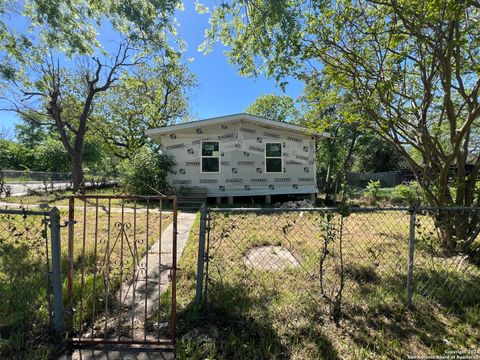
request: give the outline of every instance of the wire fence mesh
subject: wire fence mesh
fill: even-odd
[[[355,208],[347,209],[210,209],[207,218],[207,235],[205,296],[207,308],[214,308],[226,299],[232,298],[232,306],[238,310],[238,315],[268,316],[256,305],[288,298],[292,304],[321,318],[330,317],[337,321],[342,314],[371,313],[381,309],[403,309],[413,295],[414,304],[444,305],[451,310],[480,301],[480,269],[475,257],[475,247],[478,251],[479,209],[376,209]],[[452,247],[449,243],[458,244]]]
[[[480,253],[480,239],[478,235],[480,228],[480,209],[459,208],[441,209],[443,208],[421,209],[416,212],[415,233],[415,254],[414,293],[417,298],[425,297],[436,303],[444,306],[457,308],[480,303],[480,269],[479,265]]]
[[[51,335],[49,331],[52,323],[52,298],[50,274],[51,266],[49,250],[49,226],[50,214],[46,212],[38,212],[22,210],[0,209],[0,348],[0,355],[5,351],[3,344],[11,344],[10,338],[18,338],[14,342],[21,348],[24,342]]]

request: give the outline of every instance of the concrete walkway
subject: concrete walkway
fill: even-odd
[[[145,304],[147,309],[147,317],[154,313],[159,297],[167,290],[170,281],[169,277],[173,256],[173,222],[162,232],[161,249],[159,242],[154,243],[149,251],[141,261],[137,274],[132,282],[123,284],[122,289],[122,302],[125,306],[126,314],[122,322],[126,326],[131,327],[131,313],[133,307],[134,313],[134,338],[143,339],[145,312]],[[148,359],[174,359],[174,352],[170,350],[165,351],[136,345],[127,347],[121,346],[84,349],[77,349],[71,354],[59,356],[61,360],[106,359],[104,360],[133,359],[143,360]],[[177,263],[182,254],[197,214],[193,213],[179,212],[177,224]],[[118,323],[118,319],[112,322],[112,329],[114,332]],[[148,281],[145,266],[148,259]],[[101,334],[94,334],[94,337],[100,337]],[[83,335],[89,337],[92,333]]]
[[[148,318],[153,315],[159,304],[160,295],[166,291],[170,282],[170,268],[172,267],[173,255],[173,224],[172,222],[162,234],[162,239],[151,246],[150,250],[139,262],[141,266],[135,277],[134,281],[123,285],[122,290],[123,295],[121,300],[129,312],[134,308],[134,317],[136,324],[135,329],[139,332],[138,337],[143,336],[143,327],[145,316]],[[188,238],[192,226],[196,217],[196,213],[185,213],[181,212],[178,214],[177,229],[177,266]],[[148,264],[148,271],[146,271],[145,265]]]

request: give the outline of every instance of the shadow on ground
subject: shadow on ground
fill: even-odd
[[[206,358],[225,359],[288,359],[300,355],[306,346],[315,347],[308,352],[317,354],[322,359],[336,359],[340,358],[329,339],[322,332],[318,314],[313,312],[309,315],[310,321],[301,321],[289,330],[285,329],[289,324],[279,322],[278,318],[272,314],[272,308],[275,308],[275,298],[270,290],[257,286],[253,292],[240,283],[235,286],[224,284],[216,283],[214,291],[209,292],[207,308],[203,320],[197,320],[199,315],[198,310],[193,305],[187,306],[179,315],[180,333],[177,344],[177,353],[178,359],[202,359]]]

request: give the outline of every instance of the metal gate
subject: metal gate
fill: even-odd
[[[67,289],[67,325],[70,340],[77,344],[138,344],[173,345],[175,339],[176,295],[177,233],[177,201],[175,196],[132,196],[80,195],[69,198]]]

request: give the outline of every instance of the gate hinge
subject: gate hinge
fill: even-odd
[[[65,220],[63,225],[60,226],[63,227],[67,227],[71,225],[73,225],[77,223],[77,221],[73,220]]]

